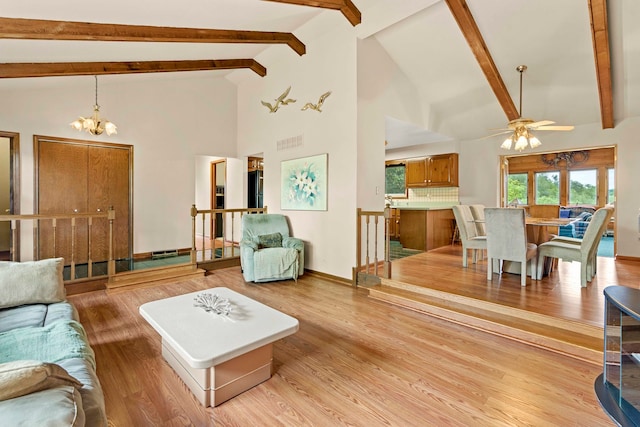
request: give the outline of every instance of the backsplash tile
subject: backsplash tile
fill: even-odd
[[[458,202],[459,194],[458,187],[439,187],[435,188],[408,188],[408,202]]]

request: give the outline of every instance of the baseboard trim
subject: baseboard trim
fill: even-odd
[[[353,283],[351,279],[349,279],[325,273],[312,270],[305,268],[304,272],[305,276],[307,274],[327,280],[335,282],[341,285],[345,285],[351,287],[352,287]]]
[[[629,261],[640,262],[640,257],[635,257],[619,255],[616,255],[615,258],[616,260]]]

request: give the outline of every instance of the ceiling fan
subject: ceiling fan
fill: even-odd
[[[531,119],[522,117],[522,90],[523,72],[527,69],[527,65],[519,65],[516,69],[520,74],[520,87],[519,118],[509,121],[507,128],[497,129],[502,131],[485,138],[508,133],[513,133],[502,143],[501,148],[506,149],[510,149],[515,142],[514,150],[521,151],[528,146],[535,148],[541,145],[539,139],[535,137],[532,131],[544,130],[547,131],[569,131],[574,129],[574,126],[563,126],[559,125],[551,126],[556,122],[548,120],[536,121]]]

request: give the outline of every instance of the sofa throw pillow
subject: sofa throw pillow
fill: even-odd
[[[0,364],[0,401],[14,398],[42,390],[53,388],[59,386],[73,386],[79,389],[83,386],[79,381],[69,375],[65,369],[56,364],[32,360],[19,360]]]
[[[282,247],[282,237],[281,233],[277,232],[272,234],[262,235],[258,236],[259,248],[267,248]]]
[[[63,278],[63,258],[54,258],[37,261],[17,262],[0,262],[0,308],[10,307],[27,304],[40,303],[51,303],[63,301],[66,297]]]

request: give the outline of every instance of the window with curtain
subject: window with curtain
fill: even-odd
[[[569,203],[573,205],[597,205],[597,169],[590,169],[588,170],[575,170],[569,171]]]
[[[560,204],[559,189],[559,179],[560,175],[559,171],[552,171],[550,172],[539,172],[535,173],[535,203],[538,205],[555,205]]]

